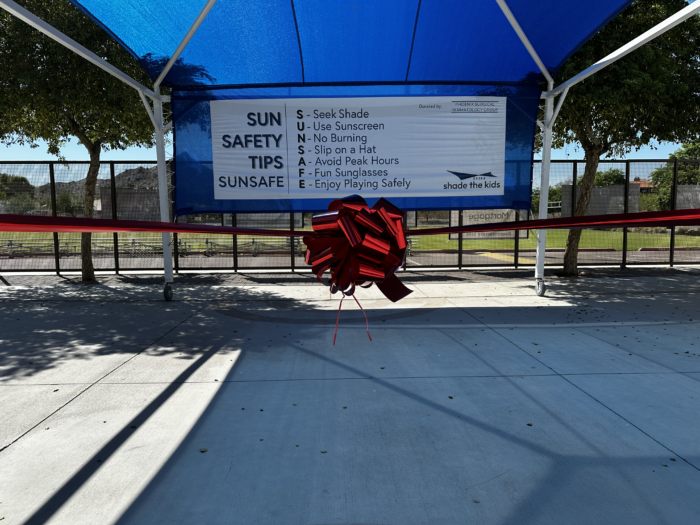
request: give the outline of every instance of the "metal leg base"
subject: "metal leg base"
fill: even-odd
[[[170,283],[166,283],[164,289],[164,293],[163,291],[165,301],[171,301],[173,297],[173,292],[172,287]]]
[[[544,279],[537,279],[536,282],[536,292],[537,296],[543,297],[544,296],[546,291],[546,287]]]

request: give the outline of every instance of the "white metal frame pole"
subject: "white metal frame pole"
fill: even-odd
[[[628,43],[560,85],[555,89],[549,87],[547,92],[542,94],[542,98],[550,98],[580,82],[623,57],[681,23],[696,14],[700,13],[700,0],[696,0],[681,10]]]
[[[170,222],[170,201],[168,197],[168,186],[165,147],[165,135],[163,117],[163,103],[159,100],[154,100],[154,106],[153,117],[155,121],[156,148],[160,214],[161,222]],[[173,283],[173,266],[171,234],[163,231],[162,237],[164,272],[165,285]],[[159,93],[159,89],[155,88],[156,93]]]
[[[543,139],[543,149],[541,171],[539,213],[538,219],[546,219],[548,212],[549,185],[551,157],[552,137],[552,133],[554,122],[554,101],[552,97],[545,99],[545,117]],[[543,281],[544,277],[545,252],[546,248],[546,230],[540,229],[537,234],[536,268],[535,275],[536,281]],[[553,84],[550,80],[548,83],[548,90],[552,90]]]
[[[208,0],[193,23],[170,58],[154,83],[154,90],[157,92],[162,82],[165,78],[191,39],[204,21],[216,2],[218,0]]]
[[[154,98],[154,105],[152,114],[145,98],[141,95],[145,106],[154,124],[156,140],[159,199],[161,222],[170,222],[170,204],[165,149],[165,133],[168,128],[164,125],[163,112],[163,104],[161,100]],[[160,85],[184,49],[208,15],[217,0],[208,0],[199,14],[154,83],[154,92],[160,96]],[[164,278],[166,285],[165,297],[168,301],[172,295],[172,291],[168,285],[173,283],[173,262],[172,237],[170,233],[162,232],[162,238],[164,273]]]
[[[539,219],[547,218],[548,206],[549,183],[552,137],[552,131],[555,114],[553,104],[553,98],[547,98],[545,102],[545,120],[544,125],[538,122],[544,131],[543,156],[541,171]],[[549,91],[553,90],[554,80],[507,4],[506,0],[495,0],[499,6],[526,49],[547,81]],[[535,277],[536,281],[536,291],[538,295],[544,295],[544,265],[546,242],[546,230],[540,229],[537,233],[537,248]],[[559,101],[556,113],[560,109],[564,96]]]
[[[540,58],[538,54],[524,32],[507,4],[505,0],[495,0],[499,6],[526,49],[536,64],[547,81],[553,85],[553,79],[548,70]]]

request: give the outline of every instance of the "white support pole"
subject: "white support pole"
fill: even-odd
[[[205,5],[170,58],[154,83],[154,90],[157,91],[168,73],[182,52],[196,32],[205,19],[217,0],[207,0]]]
[[[549,184],[552,139],[552,135],[554,107],[554,100],[548,97],[545,102],[545,122],[541,171],[539,214],[538,219],[546,219],[548,212]],[[537,232],[536,270],[535,275],[538,286],[538,295],[543,295],[544,289],[542,287],[542,294],[539,293],[540,286],[543,286],[545,257],[546,239],[546,230],[542,229]],[[548,90],[554,83],[548,82]]]
[[[560,110],[565,100],[569,90],[568,86],[563,92],[560,98],[554,111],[554,113],[551,119],[551,127],[555,123],[558,116]]]
[[[157,164],[159,201],[161,222],[170,222],[170,204],[168,196],[168,185],[166,168],[164,128],[163,121],[163,102],[155,98],[154,103],[154,116],[156,123],[155,129],[156,139]],[[171,239],[171,234],[163,232],[162,235],[164,274],[166,286],[173,282],[173,265]],[[156,93],[159,94],[159,90],[156,87]]]
[[[156,123],[155,117],[147,100],[143,92],[144,91],[139,90],[138,92],[139,94],[145,109],[155,129],[156,129],[160,126]]]
[[[518,36],[521,41],[547,81],[553,86],[553,79],[536,51],[525,34],[506,2],[505,0],[496,0],[499,6]]]
[[[615,51],[583,71],[560,85],[555,89],[550,87],[547,92],[542,94],[542,98],[548,99],[567,89],[611,64],[691,17],[700,12],[700,0],[697,0],[644,33],[624,46]]]

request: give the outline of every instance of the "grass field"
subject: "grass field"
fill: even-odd
[[[623,233],[618,231],[585,230],[579,247],[584,249],[599,248],[622,250],[623,240]],[[628,232],[628,251],[636,251],[642,248],[668,248],[670,244],[670,233],[662,233]],[[448,240],[448,235],[417,236],[415,247],[421,251],[458,250],[458,240]],[[481,240],[463,240],[463,250],[509,250],[514,248],[514,241],[509,239],[498,240],[490,239]],[[179,239],[187,244],[190,249],[206,249],[206,240],[227,244],[228,235],[178,234]],[[17,242],[35,242],[39,241],[52,242],[52,233],[1,233],[0,238],[0,247],[10,240]],[[121,244],[133,239],[137,242],[159,243],[161,238],[158,234],[136,232],[127,234],[119,234]],[[550,230],[547,235],[547,248],[565,248],[568,230]],[[675,243],[676,247],[700,247],[700,236],[692,236],[677,234]],[[520,239],[520,249],[534,249],[536,245],[536,233],[532,231],[527,239]],[[79,242],[81,234],[63,233],[59,237],[61,241]],[[112,233],[93,234],[93,239],[108,242],[112,242]],[[282,238],[270,237],[256,240],[275,244],[285,242]],[[255,237],[249,236],[239,236],[239,243],[248,243]]]
[[[623,246],[623,231],[613,231],[587,230],[583,232],[579,247],[584,249],[595,248],[611,248],[621,252]],[[636,251],[642,248],[668,248],[670,244],[670,233],[662,233],[628,232],[628,251]],[[463,250],[496,250],[513,249],[515,241],[510,239],[496,240],[483,239],[485,240],[463,240]],[[436,235],[434,236],[421,236],[417,243],[418,249],[423,250],[458,249],[458,241],[448,241],[448,235]],[[565,248],[568,230],[552,230],[547,233],[547,248]],[[700,236],[676,235],[675,247],[700,247]],[[528,239],[520,239],[519,249],[536,249],[536,233],[531,231]]]

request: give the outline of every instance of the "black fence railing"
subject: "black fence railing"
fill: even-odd
[[[674,160],[607,160],[600,163],[587,215],[679,209],[700,208],[700,161]],[[0,162],[0,213],[82,217],[87,162]],[[248,270],[261,269],[298,270],[306,267],[303,258],[305,247],[300,239],[253,236],[182,234],[174,236],[174,263],[177,271],[204,269]],[[585,230],[580,240],[579,265],[700,264],[700,224],[698,227],[613,229]],[[410,268],[522,267],[535,265],[535,232],[500,232],[496,234],[410,236],[406,264]],[[93,218],[141,220],[160,220],[160,215],[155,162],[115,162],[102,162],[98,178]],[[80,234],[7,233],[0,233],[0,272],[21,271],[74,271],[80,269]],[[119,271],[162,268],[161,235],[144,233],[93,233],[93,263],[97,270]],[[533,164],[533,201],[531,210],[434,210],[408,211],[404,224],[409,229],[538,218],[540,162]],[[575,212],[584,166],[583,161],[552,161],[547,217],[566,217]],[[225,225],[272,229],[311,230],[311,213],[277,213],[273,214],[204,214],[179,217],[178,222]],[[551,230],[547,236],[546,265],[562,265],[568,230]]]

